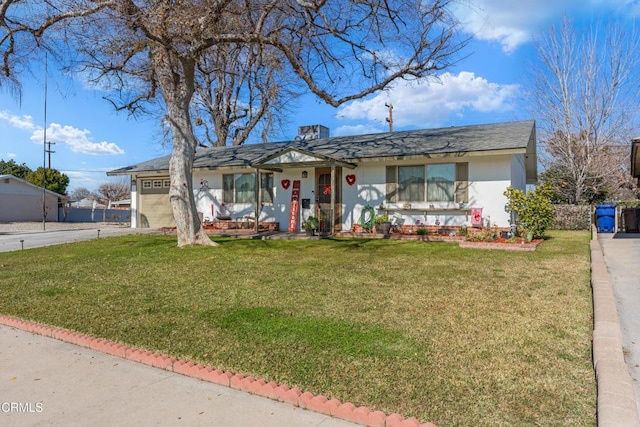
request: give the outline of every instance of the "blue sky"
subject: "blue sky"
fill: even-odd
[[[611,19],[633,26],[640,11],[640,0],[456,0],[455,13],[466,35],[472,38],[466,53],[471,55],[440,76],[438,82],[400,83],[379,94],[334,109],[309,96],[303,97],[292,110],[287,126],[275,140],[291,140],[297,135],[297,126],[319,124],[329,127],[331,136],[381,132],[388,131],[386,102],[393,105],[394,130],[425,128],[532,119],[525,106],[526,72],[535,59],[534,37],[542,35],[553,25],[559,25],[565,15],[586,28],[590,24]],[[113,179],[106,176],[107,171],[170,153],[170,147],[161,145],[158,125],[150,118],[132,119],[125,113],[116,113],[99,91],[85,89],[80,81],[59,75],[49,70],[46,125],[44,114],[44,75],[26,75],[22,78],[23,90],[21,100],[6,90],[0,92],[0,159],[25,163],[33,169],[43,165],[43,128],[47,128],[47,140],[52,142],[51,166],[70,176],[69,192],[80,186],[95,190],[101,183]]]

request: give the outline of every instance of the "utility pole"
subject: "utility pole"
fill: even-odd
[[[385,119],[389,124],[389,131],[392,132],[393,132],[393,106],[390,102],[389,104],[385,103],[385,105],[388,109],[389,113],[389,117]]]
[[[45,59],[44,100],[44,122],[43,155],[43,186],[42,204],[43,212],[42,210],[43,231],[46,231],[46,218],[47,214],[46,197],[46,166],[47,154],[49,151],[49,165],[50,163],[50,150],[51,149],[47,150],[46,132],[47,126],[47,114],[48,72],[48,55],[45,51]]]
[[[45,152],[48,153],[48,169],[51,169],[51,154],[56,152],[51,150],[51,146],[52,144],[55,145],[55,143],[49,142],[46,141],[46,138],[45,140],[45,145],[49,146],[47,147],[49,148],[45,148]],[[45,131],[46,133],[46,128]]]

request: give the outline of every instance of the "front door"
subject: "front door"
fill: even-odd
[[[341,168],[335,168],[335,189],[332,188],[331,181],[331,169],[316,169],[316,187],[315,191],[317,216],[320,221],[320,234],[331,234],[331,194],[335,193],[334,231],[341,231],[341,190],[340,186],[341,180]]]

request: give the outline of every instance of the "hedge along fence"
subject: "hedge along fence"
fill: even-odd
[[[593,222],[593,206],[589,205],[554,205],[554,217],[552,229],[561,230],[590,230]]]

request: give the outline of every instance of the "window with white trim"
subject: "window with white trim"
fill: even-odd
[[[448,163],[444,164],[413,165],[407,166],[387,166],[386,175],[386,200],[391,203],[402,202],[447,202],[466,203],[468,199],[468,163]]]
[[[255,203],[256,199],[256,177],[255,173],[247,173],[243,174],[223,174],[223,203]],[[273,203],[274,187],[274,182],[273,173],[261,173],[261,178],[260,182],[261,190],[261,203]]]

